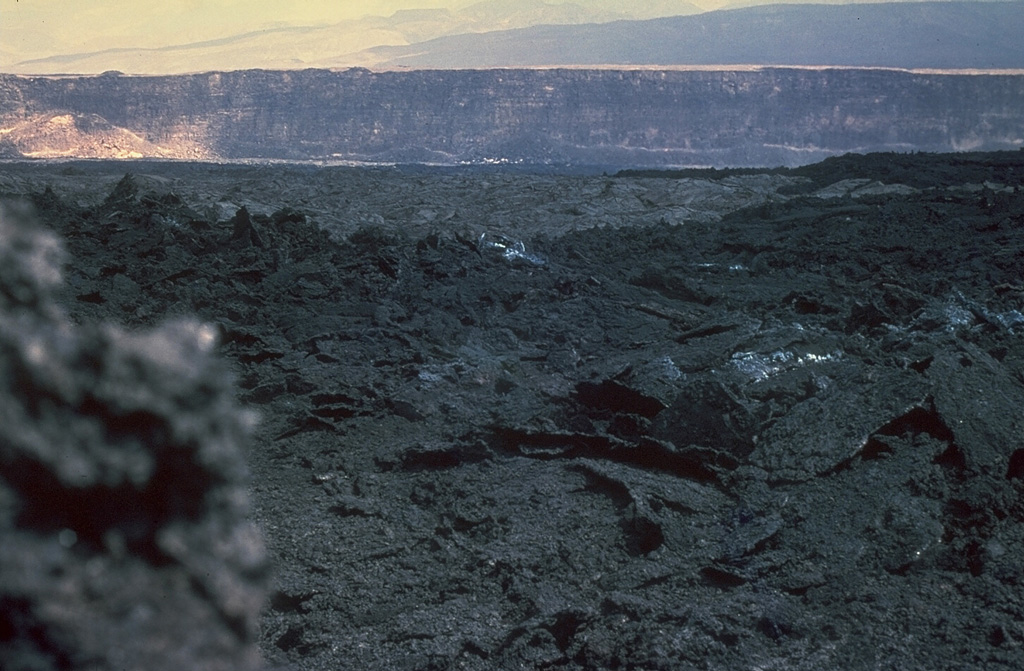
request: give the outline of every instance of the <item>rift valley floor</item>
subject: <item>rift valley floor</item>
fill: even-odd
[[[31,201],[41,222],[61,235],[69,254],[62,301],[77,322],[104,320],[141,328],[178,315],[198,315],[219,333],[218,351],[235,372],[239,399],[260,417],[249,448],[252,506],[274,564],[273,591],[261,619],[262,650],[268,666],[295,670],[504,669],[1017,669],[1024,659],[1024,152],[989,154],[848,156],[797,169],[579,175],[491,169],[353,168],[146,163],[5,163],[0,166],[0,196]]]

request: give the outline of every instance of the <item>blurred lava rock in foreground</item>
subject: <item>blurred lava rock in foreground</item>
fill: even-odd
[[[215,331],[199,322],[181,321],[134,333],[108,323],[75,325],[53,299],[61,283],[62,244],[19,213],[7,210],[0,219],[0,668],[10,671],[59,669],[238,670],[258,668],[257,619],[265,593],[266,561],[260,534],[247,522],[246,467],[242,450],[252,422],[236,404],[229,376],[210,355]]]

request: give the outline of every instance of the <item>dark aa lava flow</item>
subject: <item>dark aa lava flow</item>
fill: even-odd
[[[796,170],[601,176],[144,164],[145,173],[124,178],[121,164],[1,167],[2,191],[32,198],[41,219],[64,238],[70,257],[61,299],[75,321],[146,327],[175,315],[193,315],[214,327],[237,380],[240,401],[261,416],[248,453],[254,511],[275,566],[274,588],[261,622],[262,651],[270,664],[299,669],[1018,668],[1024,660],[1024,564],[1024,340],[1024,153],[846,157]],[[478,243],[482,232],[507,236],[546,263],[516,263]]]

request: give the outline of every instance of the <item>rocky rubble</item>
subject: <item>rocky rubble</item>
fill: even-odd
[[[108,166],[2,167],[7,196],[22,192],[66,241],[72,259],[60,298],[76,323],[115,320],[143,330],[173,315],[196,316],[216,329],[219,350],[237,375],[239,400],[260,414],[251,452],[253,516],[265,532],[276,574],[260,633],[267,662],[296,669],[1017,668],[1024,657],[1024,602],[1019,591],[1024,543],[1024,342],[1024,198],[1019,187],[1024,158],[1018,154],[850,157],[775,175],[563,175],[227,168],[147,164],[147,176],[112,178]],[[769,184],[754,200],[689,217],[680,209],[742,185]],[[521,263],[479,242],[482,234],[502,234],[544,263]],[[262,204],[214,208],[231,180]],[[87,199],[88,184],[110,186],[109,195]]]
[[[65,113],[44,113],[19,121],[0,130],[0,157],[18,157],[40,159],[49,159],[71,157],[82,158],[135,159],[146,157],[155,157],[200,160],[209,157],[207,152],[193,143],[179,142],[173,147],[158,146],[127,130],[113,126],[97,115],[80,115]]]

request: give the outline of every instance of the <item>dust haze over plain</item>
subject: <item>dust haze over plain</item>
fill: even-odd
[[[480,13],[511,16],[529,8],[556,5],[540,2],[505,2],[373,0],[356,3],[325,3],[303,0],[286,4],[241,2],[237,0],[191,1],[157,5],[142,5],[124,0],[105,0],[71,4],[57,0],[1,0],[0,5],[0,57],[4,66],[20,60],[44,58],[57,55],[127,48],[161,48],[227,38],[244,33],[302,27],[323,27],[345,22],[355,22],[371,17],[392,17],[397,12],[432,10],[456,14],[469,7]],[[581,18],[633,18],[650,14],[673,14],[675,9],[685,10],[690,6],[683,0],[637,3],[629,10],[616,10],[616,3],[605,0],[582,0],[576,3],[558,3],[576,8]]]
[[[625,4],[609,0],[581,0],[561,2],[490,0],[378,0],[355,3],[323,3],[307,0],[289,3],[250,3],[239,0],[189,1],[145,6],[125,0],[98,0],[71,4],[57,0],[0,0],[0,71],[25,73],[98,72],[108,69],[155,74],[210,69],[239,69],[251,67],[341,67],[376,64],[372,49],[387,46],[400,47],[442,37],[546,25],[573,25],[688,15],[706,11],[769,4],[761,1],[697,0],[650,0]],[[323,58],[328,52],[335,61]]]

